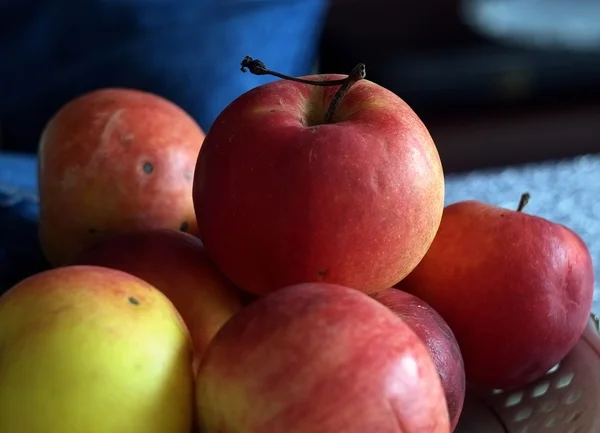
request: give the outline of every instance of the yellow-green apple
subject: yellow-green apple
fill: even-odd
[[[451,204],[445,208],[439,231],[430,249],[420,264],[398,287],[414,294],[428,303],[444,318],[456,336],[464,359],[467,381],[479,386],[504,389],[520,387],[542,376],[571,350],[579,339],[587,323],[591,308],[594,285],[594,274],[590,254],[585,244],[577,234],[563,225],[524,212],[521,204],[517,210],[507,209],[479,201],[471,200]]]
[[[452,430],[454,430],[461,414],[465,398],[466,384],[464,365],[459,346],[451,329],[441,316],[427,303],[415,296],[395,288],[391,288],[373,295],[373,298],[389,308],[406,322],[417,335],[427,346],[435,364],[443,385],[451,423]]]
[[[28,433],[190,433],[193,417],[193,386],[191,342],[186,328],[173,305],[162,293],[141,279],[120,271],[101,267],[67,266],[39,273],[24,280],[0,297],[0,432]]]
[[[385,306],[357,290],[326,283],[306,283],[282,288],[258,299],[231,318],[220,330],[210,344],[199,368],[196,383],[196,404],[197,424],[204,433],[231,432],[310,433],[450,433],[450,423],[441,381],[427,347],[405,322]]]
[[[283,286],[307,282],[323,282],[343,285],[371,294],[391,287],[412,270],[425,254],[437,231],[444,205],[444,177],[438,151],[426,127],[412,109],[398,96],[376,83],[363,79],[355,83],[340,100],[339,85],[322,87],[313,84],[344,82],[345,76],[324,74],[301,78],[313,83],[280,80],[259,86],[241,95],[222,111],[208,132],[197,161],[193,190],[193,195],[200,236],[216,266],[241,289],[261,296]],[[324,119],[333,100],[339,101],[330,120]]]
[[[168,297],[180,313],[190,332],[193,341],[197,359],[201,358],[207,345],[221,326],[242,307],[242,297],[239,291],[227,280],[220,273],[209,260],[201,241],[192,235],[169,229],[143,229],[114,235],[96,243],[77,257],[72,263],[102,266],[121,270],[141,278],[160,290]]]
[[[57,112],[44,128],[39,147],[39,176],[38,181],[40,205],[39,235],[42,248],[50,263],[56,266],[64,264],[89,245],[111,233],[141,228],[169,228],[196,233],[197,229],[191,194],[193,177],[197,156],[204,138],[204,133],[194,120],[178,106],[159,96],[131,89],[100,89],[83,95],[70,101]]]

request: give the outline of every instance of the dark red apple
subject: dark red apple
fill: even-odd
[[[405,322],[383,305],[357,290],[323,283],[309,283],[283,288],[257,300],[232,317],[220,330],[210,344],[198,370],[196,392],[196,409],[200,430],[206,433],[229,432],[310,433],[450,433],[450,424],[442,385],[427,347]]]
[[[412,109],[399,96],[375,83],[364,79],[357,82],[341,100],[330,121],[323,120],[339,86],[322,87],[285,80],[271,82],[248,91],[232,102],[218,117],[208,132],[197,162],[193,194],[200,235],[212,259],[222,272],[243,290],[262,295],[286,285],[308,282],[323,282],[344,285],[370,294],[391,287],[411,271],[424,256],[437,231],[444,204],[444,178],[437,149],[426,127]],[[317,75],[303,78],[320,81],[343,79],[342,75]]]
[[[415,296],[394,288],[391,288],[372,296],[378,301],[389,308],[406,322],[417,335],[427,346],[440,376],[445,393],[452,429],[457,425],[465,399],[466,385],[464,365],[459,346],[451,329],[441,316],[428,304]]]
[[[196,359],[200,359],[210,341],[223,324],[242,308],[241,296],[238,290],[217,271],[208,258],[200,240],[189,234],[166,229],[145,229],[111,236],[97,243],[80,254],[72,263],[108,267],[126,272],[144,280],[164,293],[178,310],[190,332],[194,346]]]
[[[78,253],[95,242],[113,233],[143,228],[166,228],[197,233],[196,222],[191,194],[194,168],[205,135],[198,125],[184,110],[162,97],[140,91],[125,89],[102,89],[82,95],[63,106],[48,123],[41,138],[39,149],[39,192],[40,206],[39,235],[42,248],[49,262],[56,266],[66,263]]]
[[[567,227],[527,213],[503,208],[477,201],[465,201],[446,206],[441,225],[433,244],[420,264],[398,287],[415,295],[427,302],[444,318],[456,336],[464,358],[467,380],[477,385],[492,388],[514,388],[523,386],[542,376],[574,347],[586,326],[590,314],[594,287],[594,275],[590,253],[581,238]]]

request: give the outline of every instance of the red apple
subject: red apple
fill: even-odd
[[[443,386],[451,422],[451,426],[454,431],[461,413],[465,398],[466,384],[463,359],[457,342],[451,329],[441,316],[425,302],[415,296],[394,288],[391,288],[372,296],[378,301],[389,308],[406,322],[417,335],[427,346],[435,364]]]
[[[465,201],[446,206],[438,233],[430,249],[420,264],[398,287],[412,293],[430,304],[446,321],[455,334],[464,358],[467,380],[481,386],[496,388],[514,388],[522,386],[542,376],[572,349],[582,334],[590,314],[594,285],[594,276],[590,253],[581,238],[567,227],[536,216],[475,201]]]
[[[167,229],[147,229],[115,235],[99,242],[78,256],[73,263],[102,266],[120,270],[141,278],[160,290],[169,298],[181,315],[189,330],[194,344],[196,359],[201,358],[207,345],[222,325],[242,307],[241,296],[238,290],[217,271],[207,257],[201,241],[192,235]]]
[[[322,87],[285,80],[280,80],[256,87],[237,98],[218,116],[207,135],[196,166],[193,194],[200,235],[213,261],[239,288],[261,296],[283,286],[307,282],[323,282],[344,285],[370,294],[391,287],[411,271],[422,258],[433,239],[441,218],[444,198],[444,178],[437,149],[427,129],[412,109],[394,93],[368,80],[359,80],[341,100],[330,123],[323,119],[339,86]],[[302,78],[321,81],[346,78],[339,75],[317,75]]]
[[[224,325],[210,344],[198,370],[196,393],[196,409],[200,430],[206,433],[229,432],[310,433],[449,433],[450,425],[442,385],[427,347],[405,322],[383,305],[357,290],[324,283],[308,283],[283,288],[257,300],[242,310]]]
[[[112,233],[142,228],[170,228],[196,233],[196,223],[191,194],[195,164],[205,134],[189,115],[173,103],[158,96],[140,91],[124,89],[102,89],[82,95],[64,105],[48,123],[41,138],[39,150],[39,189],[40,209],[39,232],[42,249],[50,263],[56,266],[66,263],[78,253],[98,240]]]

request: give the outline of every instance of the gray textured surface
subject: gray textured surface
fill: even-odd
[[[564,224],[578,233],[588,245],[594,261],[596,281],[593,311],[600,314],[600,287],[598,279],[600,278],[600,155],[589,155],[573,159],[556,162],[536,164],[492,170],[479,171],[460,175],[447,175],[446,200],[447,204],[470,199],[480,200],[509,208],[516,208],[522,192],[531,192],[531,199],[527,207],[527,212]]]

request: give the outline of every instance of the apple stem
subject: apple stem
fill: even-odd
[[[365,78],[366,74],[366,68],[364,64],[360,63],[355,66],[344,82],[340,88],[335,94],[332,99],[324,118],[324,123],[331,123],[334,113],[343,98],[348,92],[351,86],[352,86],[361,79]]]
[[[308,80],[290,76],[274,71],[268,69],[262,61],[258,59],[254,59],[249,56],[245,56],[241,63],[241,71],[245,73],[248,71],[255,75],[271,75],[283,79],[316,86],[327,86],[342,85],[347,79],[343,79],[326,81]]]
[[[340,85],[340,88],[333,97],[324,118],[324,123],[331,123],[335,111],[343,98],[354,84],[360,80],[366,78],[366,68],[363,63],[357,64],[346,78],[335,80],[310,80],[289,76],[275,71],[269,70],[261,60],[253,58],[249,56],[245,56],[241,63],[241,72],[249,71],[255,75],[271,75],[283,79],[310,85],[321,86],[326,87]]]
[[[517,212],[522,212],[527,205],[529,201],[530,197],[530,193],[526,192],[522,194],[517,208]]]

